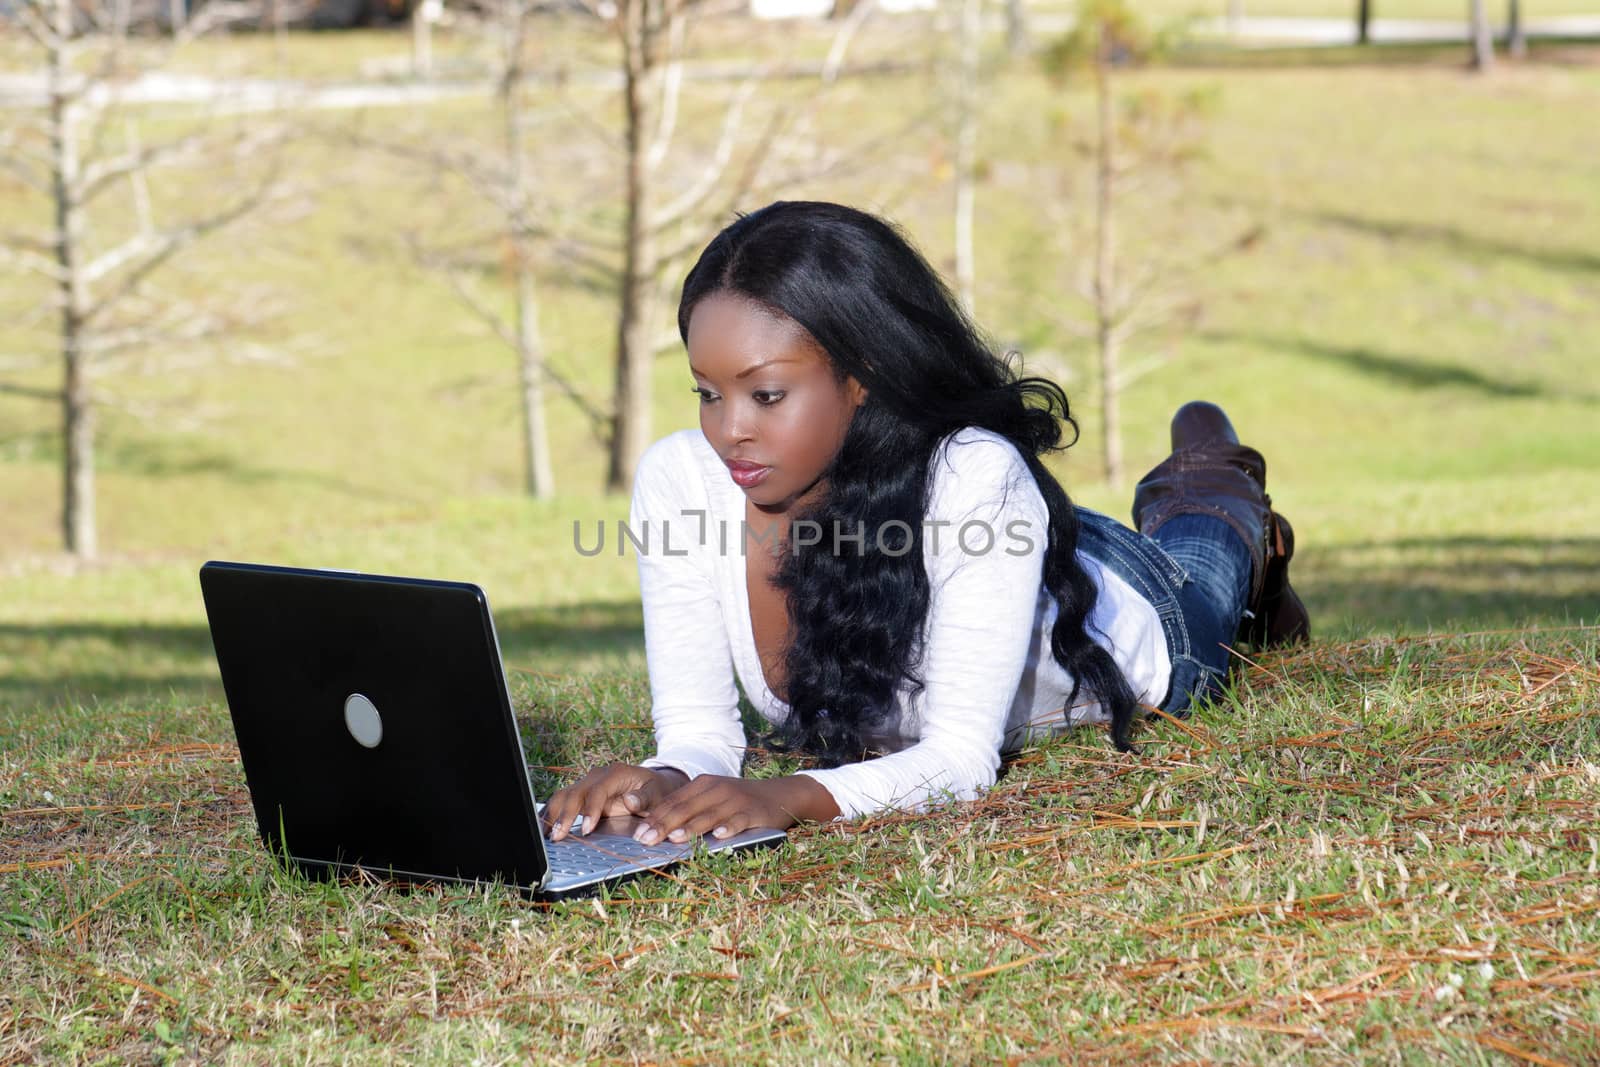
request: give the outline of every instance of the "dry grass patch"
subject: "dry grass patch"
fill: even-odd
[[[8,983],[0,995],[0,1060],[149,1058],[457,1061],[527,1056],[631,1063],[907,1059],[1105,1062],[1280,1061],[1286,1057],[1345,1061],[1586,1063],[1600,1056],[1600,876],[1600,681],[1593,628],[1562,631],[1373,639],[1321,646],[1248,664],[1232,696],[1189,722],[1154,722],[1134,757],[1081,733],[1025,752],[980,803],[801,831],[781,853],[706,860],[595,900],[543,906],[494,889],[402,892],[374,885],[308,884],[274,869],[261,849],[222,711],[191,708],[195,736],[104,736],[73,751],[18,751],[3,757],[0,874]],[[520,713],[547,775],[563,774],[576,746],[624,757],[645,751],[632,678],[588,686],[597,717],[548,718],[585,688],[579,679],[532,677]]]

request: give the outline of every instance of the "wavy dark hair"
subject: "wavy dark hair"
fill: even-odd
[[[922,552],[922,528],[931,489],[930,464],[939,442],[963,427],[982,427],[1014,443],[1038,484],[1050,517],[1042,579],[1059,607],[1050,643],[1053,656],[1075,679],[1070,704],[1085,688],[1108,707],[1116,747],[1127,750],[1136,700],[1115,662],[1085,631],[1097,588],[1077,560],[1078,522],[1068,495],[1040,461],[1041,454],[1068,447],[1078,436],[1063,389],[1049,379],[1021,376],[991,350],[938,275],[900,232],[872,214],[826,202],[778,202],[739,218],[713,239],[685,278],[678,313],[679,330],[687,344],[689,320],[698,302],[715,293],[732,292],[781,313],[804,327],[830,359],[840,381],[852,376],[868,390],[829,469],[821,498],[791,520],[812,520],[823,530],[879,530],[896,519],[913,531],[910,551],[900,542],[885,553],[872,537],[860,552],[835,553],[828,541],[785,551],[773,581],[786,595],[791,635],[785,654],[786,696],[793,713],[766,738],[774,748],[811,754],[827,766],[861,759],[892,715],[900,685],[921,691],[921,637],[931,597]]]

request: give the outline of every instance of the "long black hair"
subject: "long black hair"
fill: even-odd
[[[810,520],[823,530],[880,530],[896,519],[911,529],[912,545],[867,543],[860,551],[833,552],[830,542],[786,548],[773,581],[786,595],[791,633],[785,656],[787,700],[793,713],[767,739],[774,747],[804,752],[829,765],[859,760],[893,713],[899,687],[921,690],[921,638],[931,597],[922,552],[922,528],[931,486],[930,463],[940,441],[963,427],[980,427],[1006,437],[1025,458],[1050,515],[1042,579],[1059,608],[1050,643],[1053,655],[1075,680],[1069,704],[1087,689],[1109,710],[1114,744],[1126,750],[1136,701],[1116,663],[1085,631],[1097,588],[1077,560],[1078,522],[1069,498],[1038,457],[1070,445],[1078,436],[1064,391],[1048,378],[1022,377],[990,349],[937,273],[893,226],[866,212],[824,202],[778,202],[737,219],[713,239],[685,278],[678,314],[679,331],[687,343],[690,316],[701,299],[726,290],[779,312],[803,326],[828,356],[840,381],[853,376],[868,391],[825,478],[823,495],[792,521]],[[1063,442],[1063,426],[1072,426],[1072,439]]]

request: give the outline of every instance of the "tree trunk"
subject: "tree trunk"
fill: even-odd
[[[654,37],[661,30],[651,24],[657,17],[655,0],[623,0],[619,18],[623,19],[626,180],[625,241],[615,367],[612,432],[606,488],[621,494],[630,490],[638,460],[649,443],[651,432],[653,336],[651,318],[657,262],[649,218],[651,166],[647,157],[649,136],[654,129],[659,95],[657,83],[659,70]]]
[[[962,0],[961,16],[958,24],[959,54],[955,174],[955,252],[958,295],[968,315],[975,315],[975,262],[973,227],[978,116],[978,85],[981,33],[982,0]]]
[[[1359,0],[1357,14],[1357,43],[1364,45],[1370,43],[1371,0]]]
[[[1520,0],[1508,0],[1506,38],[1505,43],[1508,54],[1515,59],[1525,58],[1527,50],[1526,33],[1522,22]]]
[[[516,314],[520,386],[524,423],[524,455],[527,492],[535,498],[546,499],[555,493],[555,484],[551,459],[545,400],[542,343],[537,321],[538,308],[531,267],[527,261],[525,249],[519,240],[517,249]]]
[[[62,428],[64,454],[62,532],[66,550],[84,560],[93,559],[98,551],[95,506],[95,400],[89,356],[84,346],[89,297],[81,260],[84,222],[82,206],[77,200],[80,177],[78,126],[80,121],[78,89],[74,84],[72,0],[56,0],[54,7],[54,33],[49,53],[50,143],[52,166],[52,192],[56,221],[56,243],[61,311],[61,349],[63,361]]]
[[[1096,312],[1096,331],[1102,391],[1103,467],[1106,482],[1112,486],[1121,483],[1123,467],[1120,434],[1118,344],[1116,325],[1115,237],[1114,233],[1115,127],[1108,61],[1104,54],[1095,56],[1095,86],[1098,114],[1096,185],[1096,256],[1094,289]]]
[[[423,80],[430,79],[433,74],[432,28],[440,10],[437,0],[421,0],[415,4],[412,15],[412,77]]]
[[[1024,55],[1030,50],[1031,44],[1023,0],[1005,0],[1005,12],[1006,42],[1008,54],[1014,57]]]
[[[1472,68],[1481,73],[1488,73],[1493,70],[1494,63],[1493,42],[1486,9],[1486,0],[1470,0],[1470,22],[1473,46]]]
[[[545,409],[543,353],[538,320],[538,305],[528,235],[530,229],[526,166],[521,103],[522,49],[527,13],[520,0],[505,0],[506,65],[500,89],[511,197],[510,239],[513,258],[516,339],[522,414],[525,488],[532,497],[543,499],[552,496],[555,490]]]

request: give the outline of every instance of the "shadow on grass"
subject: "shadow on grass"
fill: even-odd
[[[1354,634],[1373,632],[1461,631],[1600,623],[1600,537],[1544,539],[1521,537],[1461,536],[1438,538],[1413,538],[1322,547],[1307,544],[1294,563],[1296,589],[1302,588],[1315,618],[1326,620],[1319,632],[1331,636],[1342,630]]]
[[[1600,622],[1600,537],[1552,539],[1465,536],[1321,546],[1305,542],[1294,563],[1295,584],[1310,605],[1321,635],[1331,637],[1369,633],[1496,629]],[[127,705],[142,702],[182,707],[222,701],[222,692],[206,625],[67,622],[0,626],[0,746],[8,734],[27,731],[30,718],[62,707]],[[548,607],[510,607],[496,611],[496,626],[514,691],[525,693],[518,680],[543,675],[551,706],[536,709],[535,719],[550,715],[549,729],[560,734],[577,721],[564,712],[606,697],[619,672],[642,684],[643,644],[640,605],[635,600]],[[602,672],[613,676],[603,683],[583,676]],[[647,704],[648,690],[635,694]]]
[[[1569,389],[1554,390],[1541,383],[1494,378],[1467,367],[1431,361],[1420,356],[1394,353],[1363,346],[1344,346],[1321,343],[1308,338],[1208,330],[1203,336],[1206,341],[1245,343],[1265,349],[1307,356],[1351,370],[1396,387],[1419,391],[1442,388],[1463,388],[1497,399],[1527,399],[1532,398],[1574,400],[1589,404],[1600,402],[1600,398],[1591,393],[1580,393],[1575,385]]]
[[[1382,238],[1431,245],[1458,256],[1492,259],[1516,259],[1547,269],[1575,272],[1600,272],[1600,254],[1574,249],[1540,248],[1473,233],[1456,225],[1380,219],[1345,212],[1321,211],[1309,215],[1316,221]]]
[[[1365,44],[1255,46],[1238,48],[1223,41],[1195,41],[1176,51],[1168,60],[1169,65],[1180,67],[1243,69],[1355,68],[1370,67],[1425,67],[1469,70],[1470,45],[1463,41],[1372,42]],[[1585,36],[1551,37],[1530,39],[1526,56],[1517,62],[1520,66],[1533,65],[1590,67],[1600,63],[1600,42]]]
[[[141,700],[190,705],[224,698],[208,629],[203,623],[166,625],[105,622],[0,624],[0,717],[0,738],[18,727],[33,712],[78,705],[116,705]],[[521,607],[496,610],[495,621],[507,669],[557,674],[591,670],[642,652],[642,618],[639,603],[623,601],[548,607]]]
[[[242,485],[286,484],[331,491],[359,499],[414,503],[407,495],[366,486],[339,476],[313,470],[300,470],[252,465],[229,453],[201,448],[193,441],[162,441],[133,439],[117,442],[106,450],[102,462],[105,469],[153,478],[210,475],[224,476],[231,483]]]

